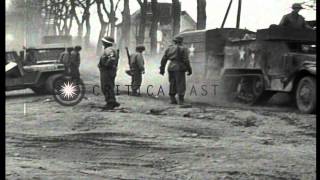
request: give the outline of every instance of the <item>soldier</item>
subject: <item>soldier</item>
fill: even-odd
[[[284,26],[290,27],[293,28],[305,28],[312,29],[306,22],[303,16],[299,15],[299,11],[304,8],[298,3],[294,3],[292,6],[292,12],[286,15],[284,15],[279,25]]]
[[[82,48],[80,47],[82,46],[75,46],[74,50],[71,52],[70,61],[70,74],[73,78],[78,79],[80,79],[80,74],[79,70],[80,64],[80,53],[79,53]]]
[[[170,63],[168,67],[168,71],[170,88],[169,93],[171,101],[171,104],[177,104],[177,99],[176,101],[175,95],[178,94],[179,96],[179,105],[185,104],[184,103],[184,97],[186,89],[186,77],[185,73],[188,72],[187,74],[188,76],[192,74],[192,69],[190,65],[189,58],[189,53],[187,48],[182,45],[183,39],[182,37],[178,36],[173,39],[174,44],[169,46],[166,50],[164,55],[161,61],[160,72],[161,75],[164,75],[165,71],[165,67],[168,60],[170,60]]]
[[[113,47],[114,41],[115,40],[111,37],[105,37],[102,39],[103,47],[104,45],[104,50],[98,65],[100,72],[101,88],[103,93],[105,97],[106,105],[105,104],[105,109],[113,109],[117,107],[121,105],[116,101],[114,89],[115,85],[115,80],[118,62],[119,57],[118,54],[117,50]]]
[[[71,72],[70,65],[70,60],[71,52],[72,52],[74,48],[72,47],[68,47],[64,53],[63,51],[60,55],[59,62],[63,64],[64,64],[65,70],[65,72],[68,76]]]
[[[131,59],[130,64],[130,68],[132,76],[132,84],[131,82],[132,94],[134,96],[139,96],[138,91],[141,85],[142,81],[142,74],[146,73],[145,72],[144,65],[144,58],[142,54],[145,49],[146,48],[142,45],[136,47],[136,53],[132,54],[130,58]]]

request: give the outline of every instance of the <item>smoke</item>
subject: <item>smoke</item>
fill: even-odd
[[[166,71],[164,76],[160,75],[159,72],[160,63],[162,56],[162,54],[158,55],[152,56],[144,55],[145,63],[145,74],[143,74],[143,79],[142,84],[140,89],[140,93],[148,95],[154,97],[169,97],[169,89],[168,72]],[[213,77],[210,79],[201,76],[193,77],[197,75],[195,71],[194,74],[186,77],[187,79],[187,87],[185,96],[187,100],[195,102],[221,104],[221,102],[224,102],[220,95],[221,91],[219,84],[218,77]],[[100,57],[95,55],[95,49],[83,51],[81,53],[81,62],[80,71],[82,79],[84,80],[86,84],[95,85],[100,85],[100,75],[98,67],[97,67]],[[119,89],[127,93],[129,87],[125,85],[131,85],[131,77],[124,72],[129,69],[127,56],[125,55],[120,56],[117,73],[116,80],[116,85],[119,85]]]

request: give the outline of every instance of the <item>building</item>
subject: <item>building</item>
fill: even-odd
[[[160,17],[159,18],[158,30],[157,35],[157,52],[162,52],[163,48],[164,48],[172,42],[172,17],[171,13],[172,3],[158,3]],[[133,49],[136,45],[136,37],[138,36],[138,32],[140,23],[140,10],[138,10],[131,15],[130,42],[129,46],[128,44],[129,49]],[[180,32],[190,31],[196,29],[196,22],[192,18],[186,11],[181,11],[180,28]],[[149,33],[152,21],[152,16],[151,3],[148,3],[147,10],[145,37],[144,45],[146,46],[146,53],[150,52],[150,40]],[[121,30],[122,22],[117,25],[117,41],[119,41],[121,34]]]
[[[5,18],[6,18],[5,24],[6,30],[6,50],[13,50],[11,49],[21,50],[23,46],[26,47],[34,46],[38,45],[41,41],[41,28],[42,18],[40,13],[41,11],[41,0],[32,0],[22,1],[16,0],[8,7],[6,7],[6,14]]]

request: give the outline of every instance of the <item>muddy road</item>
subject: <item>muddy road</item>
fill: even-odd
[[[170,105],[166,98],[143,97],[133,97],[122,94],[117,97],[121,104],[121,108],[111,111],[102,111],[99,107],[104,104],[102,96],[96,96],[87,92],[86,98],[79,104],[73,107],[64,107],[55,102],[51,96],[36,96],[30,90],[7,92],[6,105],[6,179],[136,179],[263,179],[316,179],[316,115],[299,114],[294,108],[278,106],[256,107],[245,107],[241,105],[226,106],[226,105],[194,103],[192,107],[186,108]]]

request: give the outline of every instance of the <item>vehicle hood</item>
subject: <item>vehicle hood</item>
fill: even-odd
[[[23,69],[27,71],[51,71],[60,70],[64,70],[64,65],[62,64],[36,64],[38,65],[34,65],[24,66]]]

